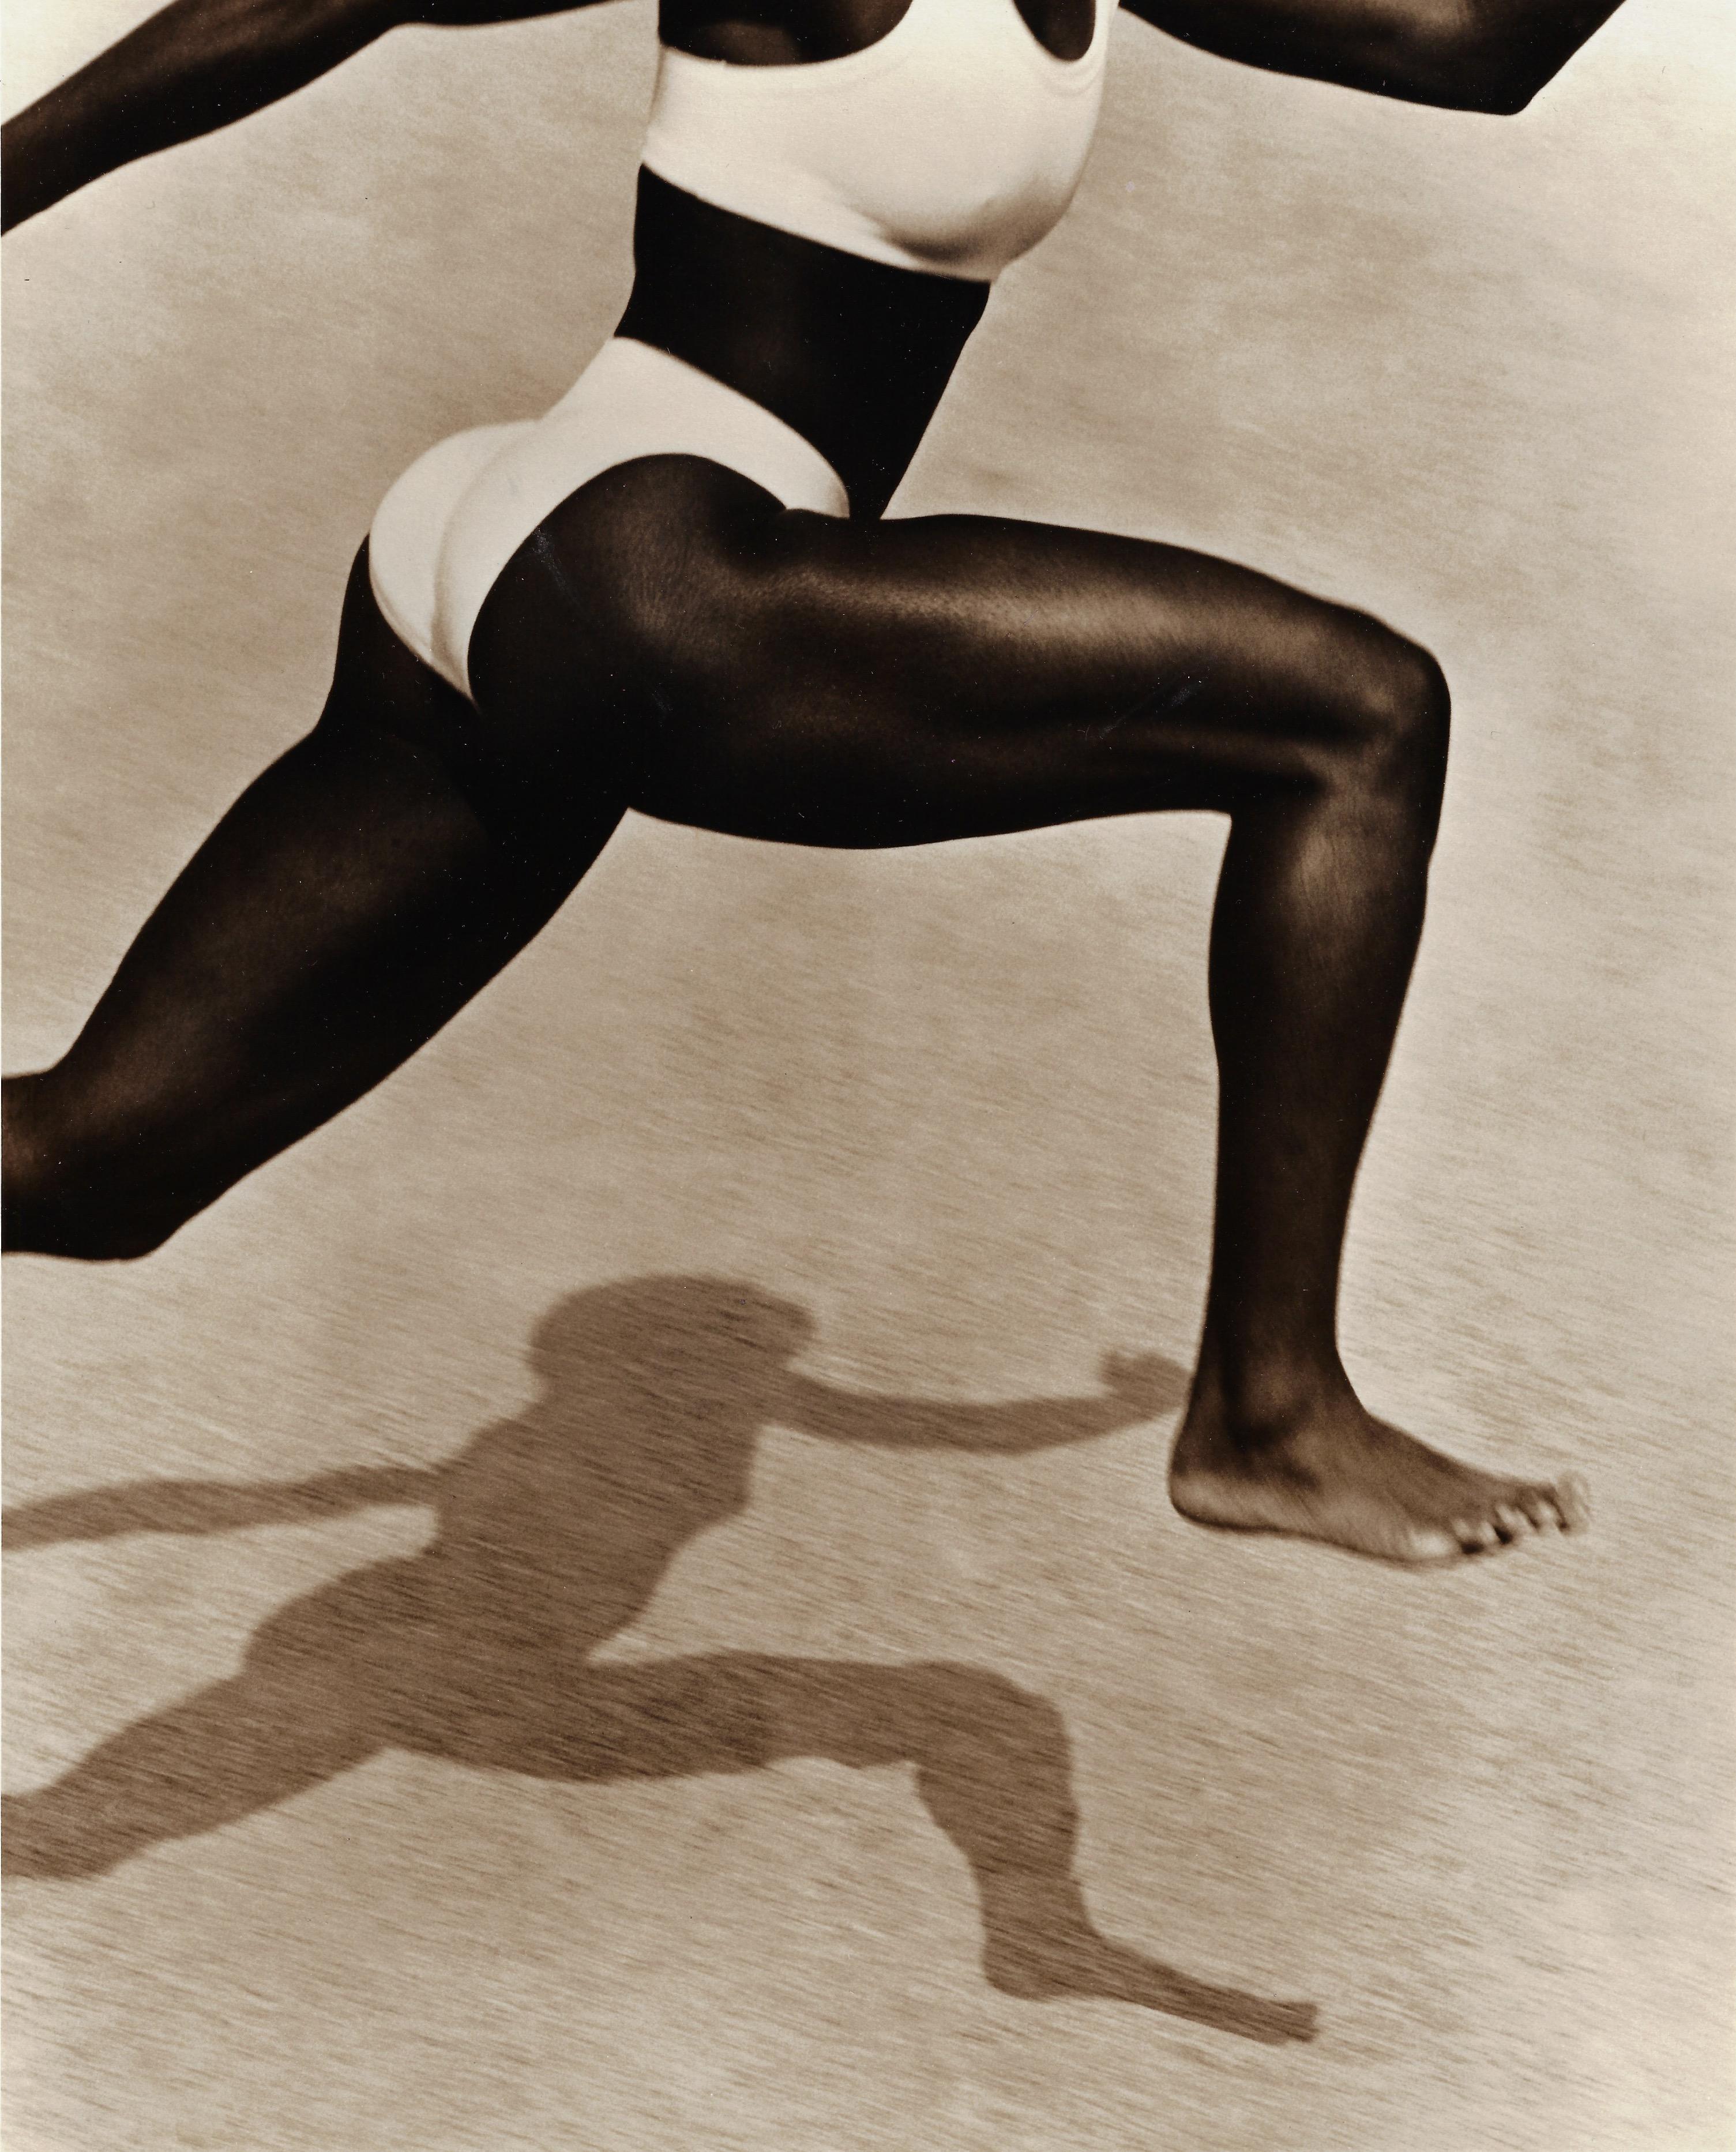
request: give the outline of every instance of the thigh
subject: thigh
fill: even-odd
[[[477,744],[471,707],[398,643],[378,613],[359,561],[346,601],[334,685],[319,725],[247,789],[201,846],[141,929],[79,1036],[57,1068],[23,1080],[8,1101],[19,1134],[16,1165],[8,1128],[8,1227],[27,1245],[56,1252],[121,1255],[145,1252],[245,1174],[352,1103],[420,1048],[537,932],[602,846],[625,808],[606,778],[588,768],[572,772],[557,815],[546,798],[503,780]]]
[[[1252,571],[1172,546],[1008,519],[951,515],[860,524],[785,510],[745,479],[689,458],[660,458],[612,470],[563,504],[515,556],[479,617],[470,664],[485,725],[500,721],[503,753],[522,738],[546,761],[576,729],[608,755],[632,804],[651,814],[742,834],[831,845],[905,844],[1161,808],[1221,808],[1315,781],[1388,696],[1433,661],[1364,614],[1312,597]]]

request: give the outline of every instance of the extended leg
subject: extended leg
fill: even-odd
[[[8,1247],[84,1256],[125,1256],[148,1251],[241,1176],[371,1089],[446,1023],[540,928],[601,849],[622,811],[617,793],[601,774],[573,779],[558,818],[532,811],[491,769],[470,706],[406,652],[378,617],[359,561],[347,598],[334,688],[320,724],[242,794],[149,919],[74,1044],[58,1066],[6,1085],[6,1226]]]
[[[1216,808],[1232,823],[1214,926],[1211,993],[1221,1079],[1216,1248],[1200,1364],[1173,1470],[1177,1505],[1200,1521],[1301,1533],[1396,1560],[1430,1561],[1578,1520],[1575,1490],[1496,1480],[1444,1459],[1368,1416],[1348,1386],[1334,1335],[1339,1261],[1353,1178],[1387,1064],[1419,935],[1444,773],[1449,698],[1433,658],[1377,622],[1226,563],[1158,545],[986,519],[949,516],[860,526],[774,511],[766,495],[713,468],[672,459],[613,472],[565,505],[495,587],[470,649],[479,692],[535,740],[575,722],[640,713],[629,797],[652,814],[748,834],[833,846],[911,843],[1162,808]],[[611,574],[611,561],[655,556],[655,530],[681,531],[680,575]],[[562,594],[587,592],[582,618]]]
[[[419,1556],[356,1570],[277,1610],[253,1636],[241,1671],[115,1733],[47,1787],[5,1799],[4,1868],[7,1875],[69,1879],[104,1872],[157,1845],[211,1831],[258,1814],[367,1761],[388,1745],[396,1695],[407,1685],[425,1698],[452,1655],[429,1612],[426,1562]]]
[[[310,1683],[297,1690],[260,1683],[244,1675],[210,1687],[114,1735],[49,1786],[4,1798],[3,1865],[7,1876],[69,1880],[100,1874],[162,1842],[220,1829],[323,1783],[375,1754],[382,1743],[367,1727],[353,1722]]]

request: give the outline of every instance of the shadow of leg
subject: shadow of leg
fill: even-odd
[[[1078,1836],[1066,1727],[1055,1707],[1002,1677],[961,1665],[935,1664],[861,1671],[863,1727],[878,1754],[841,1756],[844,1761],[886,1761],[899,1754],[916,1763],[917,1790],[930,1814],[967,1860],[977,1887],[983,1922],[985,1976],[1002,1992],[1033,2001],[1087,1997],[1135,2004],[1268,2043],[1312,2038],[1317,2015],[1312,2004],[1279,2002],[1198,1982],[1095,1930],[1074,1869]]]
[[[99,1875],[154,1845],[215,1830],[288,1799],[368,1759],[381,1745],[358,1726],[348,1723],[309,1688],[292,1695],[281,1684],[245,1675],[208,1688],[104,1742],[53,1784],[38,1791],[4,1799],[3,1870],[8,1876],[70,1879]]]
[[[1315,2008],[1204,1984],[1095,1931],[1073,1868],[1077,1835],[1066,1729],[1054,1707],[998,1676],[957,1665],[876,1666],[722,1654],[631,1667],[610,1665],[586,1669],[538,1718],[473,1725],[470,1739],[440,1747],[470,1761],[576,1781],[740,1772],[799,1757],[818,1757],[858,1768],[913,1763],[923,1804],[969,1865],[982,1901],[986,1977],[1000,1991],[1032,2001],[1086,1997],[1134,2004],[1268,2043],[1312,2038]]]
[[[366,1760],[386,1745],[388,1695],[380,1662],[406,1659],[414,1631],[414,1563],[384,1563],[353,1574],[280,1610],[255,1634],[242,1672],[128,1728],[99,1745],[48,1787],[4,1800],[3,1869],[8,1875],[70,1879],[101,1874],[155,1844],[205,1833],[260,1812]]]

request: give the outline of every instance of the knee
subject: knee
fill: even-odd
[[[911,1671],[942,1746],[960,1748],[982,1757],[1016,1753],[1023,1756],[1066,1757],[1069,1743],[1059,1710],[1048,1699],[992,1669],[948,1662],[929,1662]]]
[[[939,1825],[963,1848],[978,1873],[1003,1870],[1066,1872],[1076,1834],[1077,1816],[1071,1789],[1069,1742],[1062,1715],[1049,1701],[988,1670],[943,1664],[911,1669],[926,1704],[926,1738],[912,1744],[918,1767],[918,1792]]]
[[[8,1253],[30,1253],[92,1261],[133,1260],[156,1251],[185,1224],[192,1210],[141,1200],[119,1174],[110,1176],[92,1169],[87,1145],[80,1141],[57,1109],[56,1069],[8,1079],[3,1090],[3,1246]]]
[[[4,1204],[3,1246],[6,1253],[28,1253],[89,1262],[110,1262],[137,1260],[158,1251],[186,1221],[134,1210],[124,1201],[61,1201],[52,1192],[34,1200],[16,1199],[8,1188]]]
[[[1334,660],[1340,765],[1358,787],[1402,804],[1432,826],[1439,814],[1448,757],[1450,713],[1449,688],[1439,664],[1429,651],[1366,616],[1352,616]]]

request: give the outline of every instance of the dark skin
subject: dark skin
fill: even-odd
[[[572,11],[568,0],[178,0],[8,124],[4,131],[4,229],[20,222],[117,165],[229,124],[302,87],[394,27],[479,25]],[[1406,101],[1495,113],[1519,112],[1614,11],[1620,0],[1124,0],[1128,13],[1202,49],[1272,72],[1309,76]],[[742,64],[794,64],[838,57],[876,42],[906,13],[906,0],[663,0],[658,33],[678,48]],[[1060,58],[1074,58],[1088,43],[1092,12],[1085,0],[1018,0],[1033,33]]]
[[[987,299],[986,287],[870,263],[713,209],[645,175],[626,332],[680,356],[776,412],[831,459],[851,496],[849,520],[791,511],[727,468],[691,457],[651,457],[606,472],[566,500],[518,551],[483,607],[469,650],[475,708],[398,646],[378,616],[359,561],[347,598],[332,693],[317,730],[251,787],[163,901],[64,1060],[8,1087],[8,1245],[89,1258],[145,1253],[239,1178],[358,1098],[429,1038],[543,924],[627,810],[779,841],[849,847],[921,843],[1109,815],[1206,807],[1231,820],[1213,931],[1210,993],[1221,1076],[1216,1236],[1199,1368],[1170,1470],[1176,1505],[1202,1523],[1300,1534],[1399,1562],[1441,1561],[1580,1521],[1576,1490],[1475,1472],[1375,1419],[1353,1393],[1335,1337],[1338,1270],[1352,1188],[1411,972],[1444,780],[1449,696],[1432,657],[1380,623],[1226,562],[1159,545],[978,516],[879,520]],[[292,89],[397,23],[496,20],[536,7],[390,10],[370,0],[179,0],[6,129],[11,214],[29,214],[118,163],[219,124]],[[1238,59],[1429,104],[1516,112],[1611,9],[1592,0],[1141,0],[1145,20]],[[871,45],[902,17],[903,0],[667,1],[662,34],[690,52],[744,65],[799,66]],[[1058,58],[1083,52],[1093,31],[1089,0],[1008,0]]]

